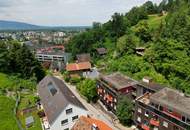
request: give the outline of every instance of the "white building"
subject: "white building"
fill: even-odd
[[[56,78],[52,76],[47,76],[39,83],[38,88],[38,93],[40,97],[41,101],[41,104],[44,110],[46,117],[47,120],[46,121],[44,126],[47,130],[47,125],[49,128],[51,130],[70,130],[73,126],[80,116],[87,116],[88,112],[86,108],[83,105],[73,94],[69,89],[61,80]],[[48,121],[48,125],[47,124]]]

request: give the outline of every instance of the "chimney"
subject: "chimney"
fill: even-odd
[[[143,82],[148,83],[148,84],[152,82],[153,79],[150,77],[145,76],[142,80]]]
[[[98,126],[96,124],[92,124],[92,129],[90,130],[99,130]]]

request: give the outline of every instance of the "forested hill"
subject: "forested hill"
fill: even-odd
[[[93,28],[86,31],[77,35],[71,40],[66,49],[72,52],[74,56],[79,53],[83,53],[87,52],[92,54],[94,63],[99,67],[105,67],[105,73],[110,73],[115,71],[119,71],[136,79],[140,80],[142,77],[147,76],[153,77],[155,81],[176,88],[190,94],[190,23],[190,4],[189,0],[168,0],[168,2],[165,0],[158,5],[156,5],[149,1],[143,5],[139,7],[135,7],[131,9],[128,13],[124,14],[115,13],[110,20],[106,23],[102,24],[97,22],[93,23]],[[104,47],[108,50],[108,54],[104,57],[98,57],[95,53],[95,49],[99,47]],[[143,47],[146,49],[144,56],[138,56],[134,49],[138,47]]]

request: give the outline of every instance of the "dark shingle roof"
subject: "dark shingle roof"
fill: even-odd
[[[190,116],[190,98],[183,96],[185,95],[176,90],[168,88],[165,88],[160,91],[156,93],[151,96],[150,97],[150,101],[154,103],[156,103],[175,111],[184,114],[182,115],[186,115]]]
[[[56,78],[52,76],[46,76],[38,85],[38,93],[40,97],[42,105],[43,105],[44,109],[45,112],[49,122],[51,125],[54,121],[64,109],[67,105],[72,104],[86,110],[86,109],[83,105],[70,90],[64,83],[64,82],[59,79]],[[51,94],[48,88],[48,85],[51,84],[57,89],[57,93],[53,96]]]

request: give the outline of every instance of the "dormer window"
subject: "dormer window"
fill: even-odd
[[[52,96],[54,96],[57,92],[57,88],[56,90],[55,86],[51,83],[48,84],[48,89]]]

